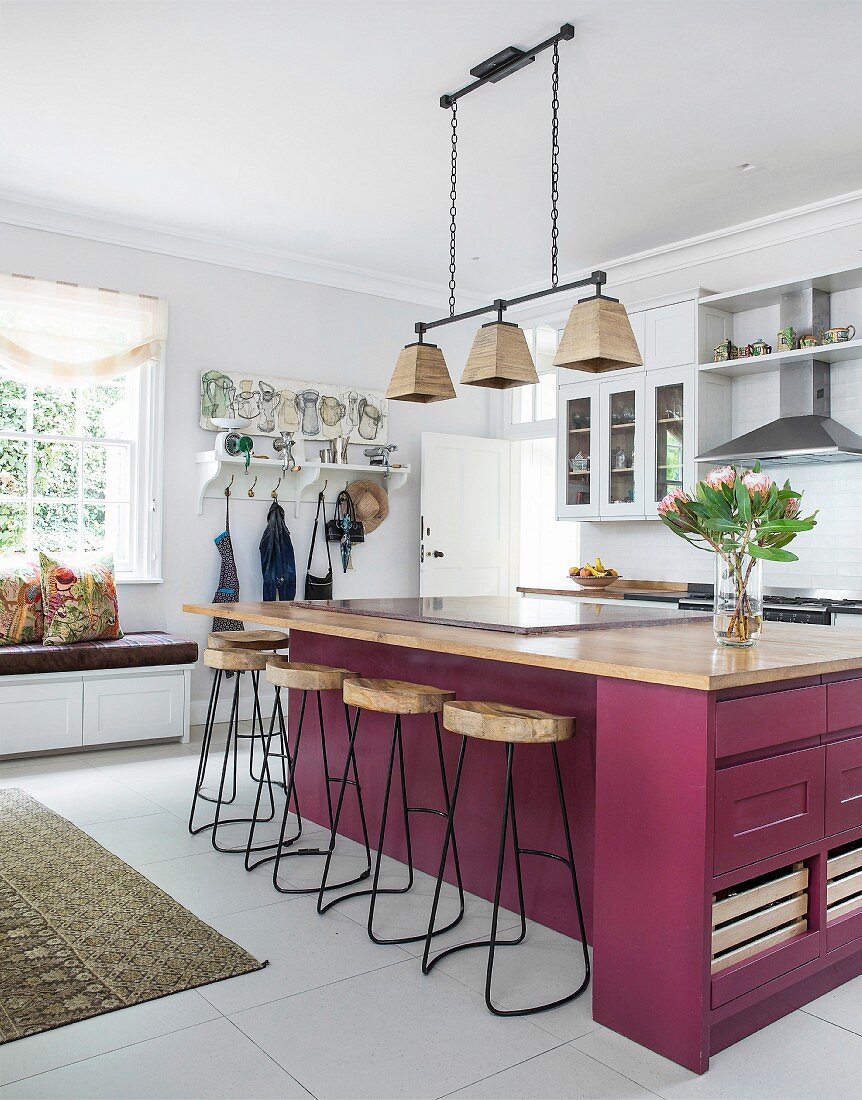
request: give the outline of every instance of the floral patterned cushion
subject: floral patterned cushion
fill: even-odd
[[[0,644],[15,645],[40,641],[43,634],[43,610],[39,568],[35,563],[23,561],[19,559],[0,560]]]
[[[44,608],[44,645],[54,645],[101,639],[114,639],[122,637],[113,569],[113,557],[109,554],[90,559],[62,558],[53,557],[41,552],[42,595]]]

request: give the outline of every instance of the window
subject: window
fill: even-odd
[[[514,426],[539,423],[555,419],[557,394],[556,373],[553,361],[557,346],[557,330],[548,326],[540,326],[534,329],[525,329],[525,335],[539,375],[539,385],[517,387],[510,392],[511,401],[510,424]]]
[[[134,313],[138,297],[0,276],[0,555],[109,550],[114,556],[117,579],[122,580],[160,580],[159,458],[162,382],[161,341],[139,339],[156,331],[147,319],[164,313],[146,306],[143,319]]]
[[[512,526],[518,537],[513,542],[513,576],[517,577],[517,585],[531,587],[563,586],[569,566],[577,562],[579,553],[579,523],[556,520],[556,482],[557,374],[553,364],[559,337],[557,327],[544,324],[524,331],[535,361],[540,380],[537,385],[516,388],[503,395],[502,434],[513,441],[513,503]]]

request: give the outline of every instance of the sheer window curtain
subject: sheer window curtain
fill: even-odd
[[[0,371],[26,382],[92,384],[120,376],[153,359],[161,360],[167,333],[167,303],[164,299],[60,282],[52,282],[15,274],[0,276]]]

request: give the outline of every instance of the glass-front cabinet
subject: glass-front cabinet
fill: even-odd
[[[604,517],[644,515],[644,375],[629,376],[613,381],[600,382],[600,401],[602,436],[602,458],[600,468],[600,495],[599,514]]]
[[[557,518],[596,518],[599,514],[598,484],[599,454],[599,382],[588,381],[562,385],[559,392],[561,414],[558,419],[558,460],[561,465],[557,479]]]
[[[692,483],[694,474],[694,458],[693,443],[695,436],[693,392],[696,374],[691,368],[673,368],[647,373],[645,379],[649,439],[647,481],[647,517],[654,513],[656,503],[674,489],[683,488]]]

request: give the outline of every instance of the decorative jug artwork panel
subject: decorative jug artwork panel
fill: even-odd
[[[283,431],[292,432],[305,439],[315,440],[345,437],[352,443],[386,444],[388,437],[388,417],[387,402],[383,393],[340,385],[255,375],[248,371],[241,374],[210,370],[202,373],[200,394],[201,400],[200,424],[205,430],[218,431],[211,418],[229,418],[244,419],[248,422],[244,430],[253,435],[275,436]]]

